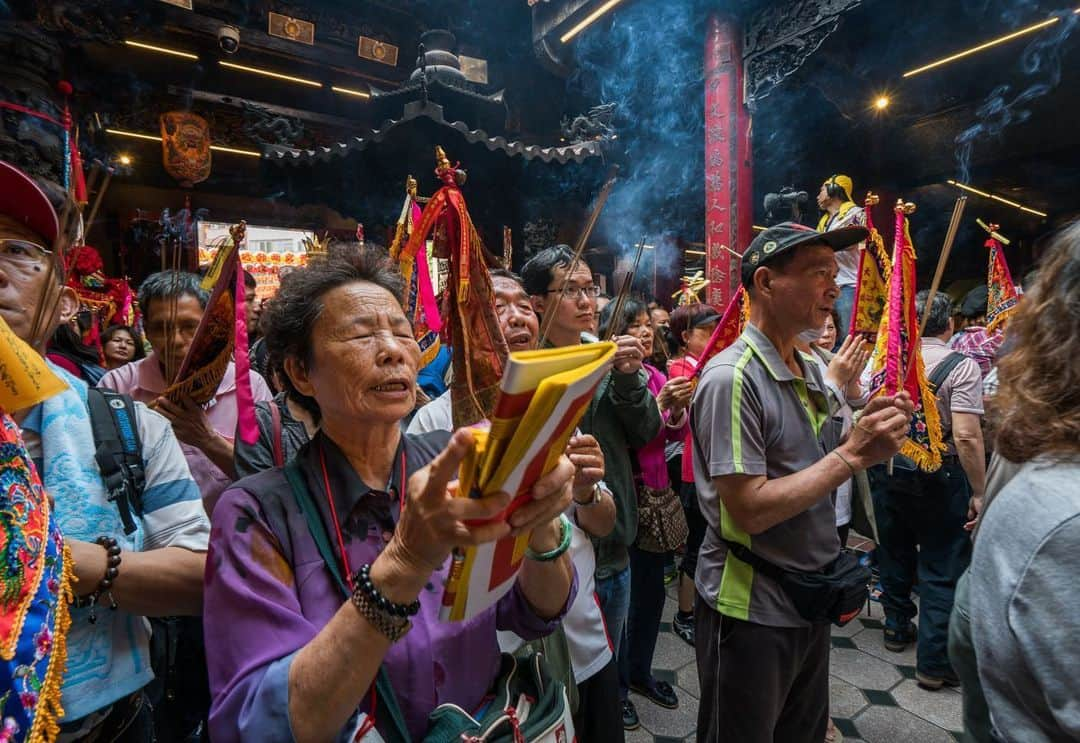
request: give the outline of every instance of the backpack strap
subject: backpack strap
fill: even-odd
[[[134,402],[129,395],[91,387],[87,391],[87,401],[95,448],[95,457],[110,501],[116,502],[126,534],[132,534],[136,528],[134,516],[142,517],[143,509],[142,498],[146,484],[141,442],[138,431]]]
[[[935,394],[954,369],[968,357],[962,353],[953,351],[941,362],[937,366],[929,377],[928,382]]]
[[[297,463],[294,459],[284,466],[284,473],[288,481],[295,499],[304,517],[311,535],[321,556],[347,601],[351,598],[351,594],[339,568],[337,558],[334,554],[327,531],[308,489],[304,477]],[[376,678],[376,718],[389,719],[399,737],[400,743],[410,743],[411,739],[392,686],[384,667],[381,663]]]
[[[280,410],[276,401],[271,399],[268,404],[271,420],[271,433],[273,452],[273,459],[275,466],[280,467],[284,466],[284,459],[282,435],[282,420]]]

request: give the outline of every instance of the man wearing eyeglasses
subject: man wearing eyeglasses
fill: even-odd
[[[580,425],[582,432],[594,435],[599,443],[605,458],[605,481],[614,497],[616,505],[615,528],[607,537],[594,540],[596,551],[596,588],[614,652],[618,658],[624,641],[630,598],[630,573],[628,547],[636,540],[638,521],[637,499],[630,456],[631,450],[644,446],[655,438],[662,425],[659,409],[647,386],[647,378],[642,368],[644,349],[638,339],[628,336],[615,338],[617,345],[613,370],[601,380]],[[564,244],[541,250],[523,266],[522,281],[536,312],[542,316],[541,327],[547,327],[546,345],[556,347],[579,345],[592,331],[599,289],[587,264],[580,260],[574,265],[572,251]],[[623,700],[624,729],[633,729],[639,726],[636,710],[630,700]]]
[[[140,455],[145,481],[139,510],[122,514],[118,502],[111,500],[97,462],[85,383],[56,366],[49,365],[68,388],[31,409],[12,412],[49,495],[54,499],[57,519],[73,556],[76,594],[67,641],[67,667],[62,684],[61,740],[118,740],[152,740],[152,712],[142,691],[154,676],[150,665],[148,616],[201,614],[202,582],[210,526],[198,490],[167,419],[136,403],[134,424],[142,445]],[[18,337],[43,355],[47,341],[61,322],[69,321],[79,307],[74,291],[64,286],[64,263],[53,251],[61,231],[60,220],[46,195],[24,172],[0,160],[0,316]],[[124,518],[133,520],[131,531],[124,530]]]

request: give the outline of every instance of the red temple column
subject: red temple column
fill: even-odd
[[[719,308],[726,306],[739,282],[738,258],[731,251],[741,254],[752,239],[752,182],[751,117],[744,100],[742,53],[742,27],[732,15],[712,14],[707,23],[704,58],[705,102],[705,232],[707,277],[711,282],[707,290],[707,302]]]

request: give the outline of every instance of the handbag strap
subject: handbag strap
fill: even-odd
[[[282,420],[279,406],[275,400],[271,400],[268,405],[271,418],[271,430],[273,453],[273,459],[275,466],[280,467],[284,466],[284,458],[282,436]]]
[[[343,577],[332,549],[329,536],[308,489],[298,464],[294,460],[284,467],[284,472],[313,539],[320,554],[338,586],[347,600],[352,596]],[[411,743],[411,739],[390,680],[384,667],[381,663],[376,676],[376,718],[385,712],[385,719],[390,719],[401,743]]]

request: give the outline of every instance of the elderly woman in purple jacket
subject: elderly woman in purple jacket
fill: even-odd
[[[481,704],[500,667],[496,630],[510,630],[528,639],[550,633],[573,598],[577,580],[563,544],[566,525],[560,515],[569,503],[574,467],[566,458],[533,489],[534,500],[505,522],[474,525],[503,511],[509,500],[503,495],[480,499],[453,498],[447,488],[473,441],[468,432],[403,435],[399,422],[414,408],[419,350],[399,301],[401,278],[384,260],[370,252],[320,262],[287,275],[269,308],[267,339],[284,360],[286,389],[321,418],[321,430],[296,456],[294,473],[313,501],[337,570],[349,585],[343,590],[323,555],[284,471],[276,468],[244,479],[225,492],[214,511],[204,602],[207,654],[213,698],[209,725],[213,741],[293,741],[354,740],[373,730],[388,739],[396,736],[384,691],[391,687],[410,737],[422,737],[430,711],[449,701],[471,711]],[[528,555],[513,590],[488,611],[466,622],[445,623],[438,617],[451,549],[531,530]]]

